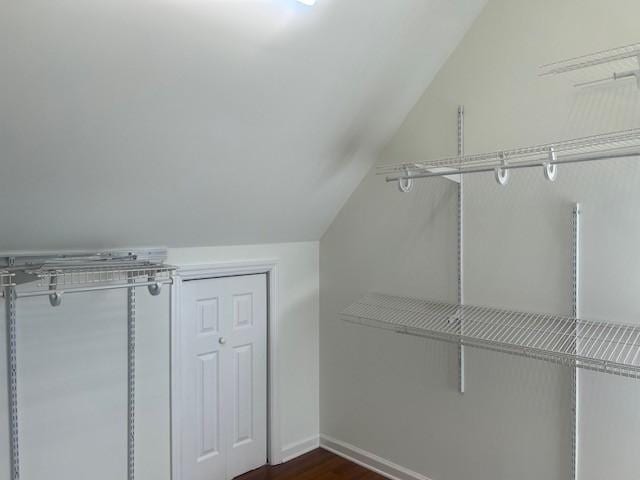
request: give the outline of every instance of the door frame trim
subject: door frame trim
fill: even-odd
[[[203,264],[178,266],[171,289],[171,330],[170,379],[171,455],[171,480],[183,480],[181,476],[182,454],[180,442],[180,435],[182,430],[180,397],[181,373],[181,342],[179,325],[181,320],[182,292],[184,281],[244,275],[267,274],[267,353],[268,357],[267,376],[267,400],[268,404],[267,421],[267,462],[272,465],[282,463],[279,402],[277,357],[278,331],[277,325],[278,311],[279,262],[276,258],[264,260],[248,260]]]

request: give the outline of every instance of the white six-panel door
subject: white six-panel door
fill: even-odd
[[[266,274],[186,281],[183,288],[181,320],[181,363],[182,374],[181,411],[182,419],[181,446],[182,480],[229,480],[266,463],[267,441],[267,284]]]

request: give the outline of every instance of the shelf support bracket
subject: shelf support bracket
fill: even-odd
[[[580,222],[581,208],[579,203],[576,203],[573,209],[571,221],[571,314],[574,319],[578,319],[580,315],[579,307],[580,303]],[[579,371],[575,360],[571,370],[571,462],[570,466],[571,470],[570,480],[578,480],[579,456]],[[574,352],[577,356],[579,352],[577,324],[576,321],[574,332]]]
[[[463,237],[463,208],[464,192],[463,175],[459,174],[457,205],[457,278],[458,304],[462,307],[464,299],[464,292]],[[458,119],[457,130],[457,152],[459,157],[464,156],[464,106],[459,106],[457,118]],[[460,395],[465,393],[465,348],[461,342],[458,346],[458,361],[459,365],[458,386]],[[460,325],[460,334],[463,335],[464,322],[462,309],[460,309],[459,319]]]

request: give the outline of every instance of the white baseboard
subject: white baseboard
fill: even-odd
[[[319,447],[320,442],[318,436],[313,436],[298,442],[293,443],[283,446],[282,451],[281,457],[283,463],[287,462],[307,453]]]
[[[320,440],[320,446],[325,449],[377,473],[392,480],[431,480],[425,476],[371,453],[349,444],[325,435],[321,435]]]

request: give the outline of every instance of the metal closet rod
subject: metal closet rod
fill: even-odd
[[[587,155],[576,157],[559,158],[554,161],[542,160],[538,160],[511,164],[507,163],[499,166],[491,166],[473,167],[458,169],[452,169],[447,171],[429,172],[405,175],[389,176],[386,177],[386,182],[395,182],[400,180],[404,180],[447,176],[474,173],[480,173],[493,172],[498,168],[502,170],[521,169],[526,168],[543,167],[549,165],[557,165],[578,163],[602,160],[619,159],[640,156],[640,147],[625,152],[598,154]]]
[[[48,296],[57,294],[61,295],[66,294],[98,291],[140,287],[151,287],[159,285],[173,284],[172,278],[167,280],[133,283],[118,285],[109,285],[89,287],[81,287],[66,289],[60,289],[44,290],[29,292],[17,292],[16,294],[17,298],[23,298],[41,296]],[[2,295],[4,298],[5,294],[3,291]]]

